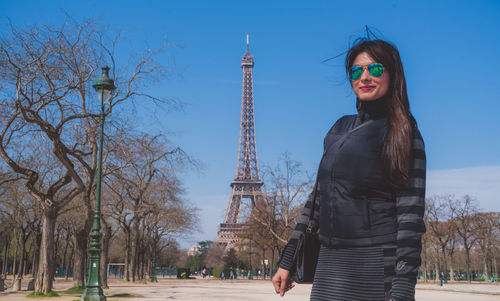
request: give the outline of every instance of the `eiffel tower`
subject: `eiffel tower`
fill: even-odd
[[[254,112],[253,89],[252,71],[254,66],[254,61],[253,57],[249,52],[249,36],[247,35],[246,53],[242,56],[241,66],[243,70],[243,79],[239,146],[235,179],[230,184],[232,191],[229,203],[223,223],[219,224],[216,243],[225,247],[226,251],[234,247],[238,241],[238,234],[242,229],[245,223],[239,223],[238,218],[243,197],[244,198],[249,198],[254,205],[263,195],[262,188],[263,182],[260,180],[257,160],[254,125]]]

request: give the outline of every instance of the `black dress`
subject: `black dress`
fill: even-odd
[[[340,301],[351,300],[361,301],[388,300],[393,273],[390,272],[394,266],[395,260],[395,256],[388,256],[388,253],[394,252],[395,247],[387,246],[387,248],[377,247],[353,248],[339,249],[328,247],[323,245],[320,250],[319,258],[311,293],[311,300],[336,300]]]

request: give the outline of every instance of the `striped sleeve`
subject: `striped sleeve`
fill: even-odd
[[[281,257],[278,263],[278,266],[286,270],[291,270],[293,266],[293,259],[297,246],[298,241],[300,236],[304,234],[309,222],[309,217],[311,213],[312,201],[312,197],[313,193],[311,193],[308,198],[302,210],[295,228],[288,242],[285,246],[281,255]],[[319,221],[319,183],[318,185],[318,190],[316,194],[316,200],[314,208],[314,214],[312,219],[312,223],[313,229],[318,229]]]
[[[421,262],[420,254],[422,249],[421,242],[421,237],[426,231],[424,222],[425,200],[426,168],[426,164],[425,145],[419,131],[416,128],[412,143],[412,160],[410,168],[410,174],[409,185],[405,188],[399,191],[396,198],[397,214],[397,241],[395,275],[392,282],[392,292],[393,300],[402,301],[414,301],[416,280]]]

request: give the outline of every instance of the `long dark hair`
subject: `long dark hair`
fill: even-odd
[[[348,73],[355,59],[360,53],[365,52],[373,59],[384,66],[384,72],[388,73],[390,77],[390,84],[388,92],[389,99],[388,110],[388,131],[385,138],[382,149],[382,159],[386,174],[387,173],[392,184],[399,186],[407,185],[409,177],[409,170],[411,151],[412,130],[416,127],[416,123],[410,112],[406,84],[403,67],[399,53],[395,46],[383,40],[371,40],[367,38],[358,38],[347,53],[345,61],[346,75]]]

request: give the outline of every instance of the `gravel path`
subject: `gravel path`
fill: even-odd
[[[159,283],[128,283],[111,279],[110,288],[104,291],[108,301],[142,301],[149,300],[153,301],[168,300],[197,300],[201,301],[208,300],[220,301],[225,300],[249,301],[278,300],[289,301],[308,300],[312,285],[298,285],[282,298],[274,293],[270,281],[256,280],[251,281],[245,280],[229,280],[225,281],[202,279],[196,280],[159,279]],[[416,301],[423,301],[500,301],[500,284],[448,284],[442,287],[431,284],[417,284]],[[18,292],[11,292],[7,291],[0,293],[0,300],[19,301],[25,301],[34,300],[26,297],[29,292],[24,291]],[[55,291],[62,291],[72,286],[72,282],[59,279],[55,283]],[[79,299],[79,295],[72,295],[64,294],[60,297],[50,298],[43,298],[43,300],[73,301]],[[131,297],[123,297],[119,294],[129,294]],[[23,289],[27,286],[23,284]]]

